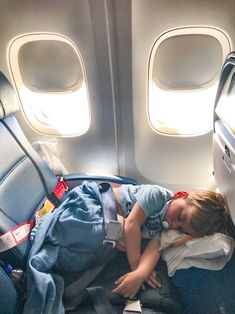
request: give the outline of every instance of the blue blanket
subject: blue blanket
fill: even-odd
[[[52,213],[46,215],[41,222],[37,231],[34,242],[29,255],[27,270],[29,294],[24,309],[24,314],[47,314],[52,313],[61,314],[65,312],[63,306],[62,299],[64,288],[64,281],[60,275],[53,273],[53,268],[61,269],[71,271],[79,271],[83,270],[91,264],[95,251],[101,247],[105,234],[105,230],[101,206],[101,200],[98,185],[93,182],[91,183],[85,182],[71,191],[70,191],[61,206]]]

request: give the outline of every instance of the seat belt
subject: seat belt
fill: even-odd
[[[18,225],[14,227],[10,230],[1,235],[0,236],[0,252],[3,252],[8,250],[18,245],[23,242],[28,238],[35,223],[36,222],[37,223],[39,219],[40,219],[46,214],[52,211],[59,203],[61,199],[64,195],[68,188],[64,180],[62,178],[52,192],[45,201],[44,204],[41,209],[36,212],[35,217],[35,222],[31,221],[23,222]],[[56,201],[54,202],[56,203],[52,203],[52,200]]]
[[[61,203],[63,201],[63,197],[65,193],[68,189],[68,187],[63,177],[60,177],[59,182],[50,195],[47,196],[47,197],[52,204],[56,207],[58,207]]]
[[[3,252],[12,248],[18,245],[24,241],[28,238],[33,226],[33,222],[24,222],[16,226],[10,230],[6,232],[0,236],[0,252]]]
[[[51,194],[47,196],[46,200],[44,202],[43,206],[37,211],[36,211],[34,219],[35,220],[35,224],[38,224],[42,217],[51,212],[55,209],[54,208],[58,207],[64,199],[64,198],[66,194],[65,192],[68,190],[68,187],[63,178],[61,177],[57,185],[54,189]]]
[[[102,183],[100,183],[100,189],[102,205],[103,214],[106,232],[106,235],[103,244],[108,243],[110,243],[114,248],[121,232],[122,226],[121,227],[121,222],[118,220],[116,202],[115,197],[110,184],[106,182]]]
[[[63,296],[64,300],[64,304],[66,311],[68,310],[72,311],[77,307],[86,295],[86,289],[89,284],[95,279],[105,266],[118,252],[116,249],[114,249],[111,243],[106,243],[95,253],[94,262],[95,266],[87,269],[81,274],[80,278],[75,281],[66,287]]]
[[[94,287],[90,287],[86,289],[91,299],[95,310],[97,314],[118,314],[112,306],[103,288],[104,287],[98,286]]]
[[[110,301],[107,296],[103,287],[101,286],[98,286],[94,287],[89,287],[86,289],[89,295],[95,310],[97,314],[117,314],[117,312],[113,307],[110,302]],[[141,314],[142,312],[140,301],[141,300],[135,299],[127,299],[127,302],[124,309],[122,313],[125,314]]]
[[[140,313],[140,314],[142,313],[141,304],[139,299],[128,299],[126,305],[124,309],[123,314],[136,314]]]

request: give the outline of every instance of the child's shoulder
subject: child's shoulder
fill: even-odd
[[[153,195],[153,196],[157,195],[163,195],[171,197],[173,196],[173,192],[170,190],[166,188],[159,185],[144,184],[140,186],[140,190]]]

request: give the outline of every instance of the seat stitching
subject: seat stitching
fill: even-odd
[[[9,175],[17,168],[20,163],[24,162],[27,157],[26,155],[22,157],[12,168],[8,170],[6,174],[4,175],[0,181],[0,185],[4,182]]]

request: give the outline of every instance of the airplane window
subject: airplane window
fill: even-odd
[[[76,46],[68,39],[60,35],[48,34],[33,34],[19,37],[12,42],[9,49],[9,62],[13,77],[26,119],[34,129],[41,133],[57,136],[76,136],[84,134],[88,129],[90,125],[90,112],[87,88],[86,84],[85,73],[81,56]]]
[[[89,125],[90,117],[86,89],[84,82],[79,90],[72,92],[72,91],[61,93],[52,92],[48,93],[33,92],[25,86],[21,87],[20,93],[25,112],[29,120],[34,128],[43,133],[56,135],[69,136],[81,135],[87,131]]]
[[[152,83],[151,91],[149,95],[149,114],[151,123],[158,132],[174,135],[196,135],[210,131],[212,127],[213,110],[214,100],[217,88],[217,84],[215,84],[211,87],[207,89],[198,91],[185,92],[169,91],[161,90],[156,84]],[[160,107],[160,103],[165,105]]]
[[[149,73],[148,106],[148,113],[151,126],[157,131],[163,134],[181,136],[193,136],[202,134],[208,132],[212,129],[213,119],[213,109],[220,71],[224,60],[226,56],[230,51],[230,45],[226,36],[219,31],[209,28],[185,28],[168,32],[161,36],[154,44],[150,57]]]

